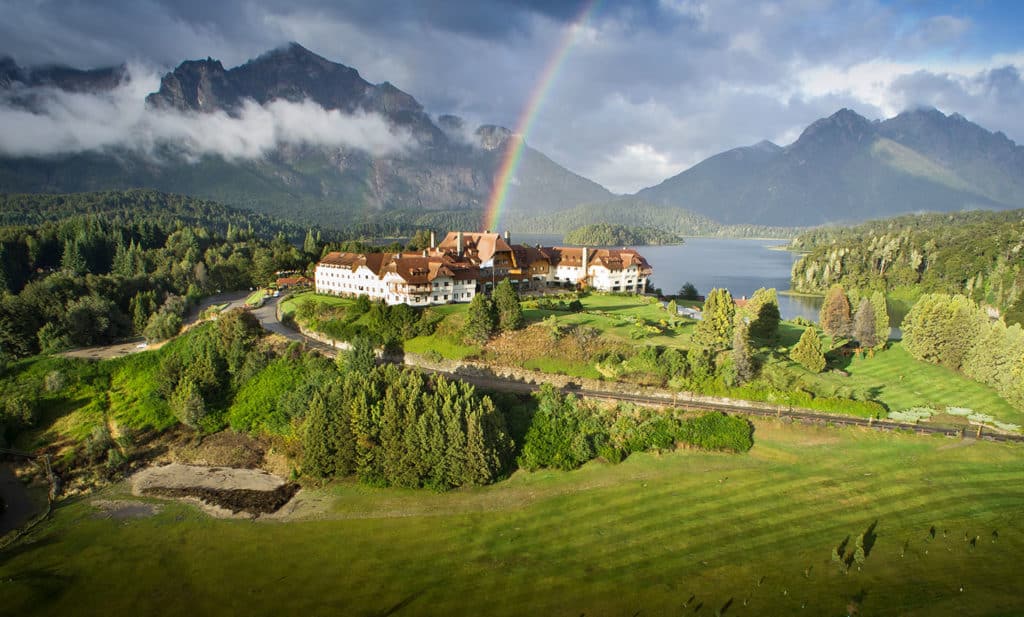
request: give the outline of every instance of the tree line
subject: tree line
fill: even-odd
[[[1002,319],[993,318],[988,311],[966,296],[935,293],[922,296],[903,320],[903,346],[917,359],[947,367],[991,387],[1012,404],[1024,410],[1024,329],[1019,323],[1008,326]]]
[[[995,212],[981,211],[957,213],[912,215],[871,222],[851,227],[824,227],[804,232],[792,241],[790,248],[807,253],[793,266],[792,282],[793,290],[820,293],[839,283],[849,290],[860,290],[864,293],[906,291],[915,296],[925,293],[961,294],[977,302],[999,308],[1008,324],[1024,323],[1024,210]]]

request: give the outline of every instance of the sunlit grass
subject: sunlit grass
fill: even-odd
[[[21,546],[0,555],[5,610],[18,615],[216,614],[473,615],[712,615],[731,600],[727,615],[846,615],[852,599],[859,596],[861,614],[924,615],[1010,615],[1024,612],[1015,557],[1024,549],[1024,523],[1018,515],[1024,499],[1023,451],[1017,446],[846,429],[756,423],[754,450],[743,456],[692,451],[634,455],[618,466],[594,462],[575,472],[521,472],[496,485],[446,493],[365,487],[347,481],[307,493],[309,521],[286,523],[212,520],[188,506],[169,504],[154,518],[122,520],[96,519],[86,501],[71,501]],[[878,538],[862,567],[841,568],[829,560],[833,548],[850,535],[850,544],[876,520]]]

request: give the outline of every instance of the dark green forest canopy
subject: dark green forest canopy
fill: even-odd
[[[212,234],[225,235],[229,226],[251,230],[256,236],[269,239],[281,232],[292,241],[300,241],[308,229],[292,223],[257,213],[229,207],[216,202],[182,195],[168,194],[153,190],[135,190],[64,194],[0,194],[0,226],[38,225],[74,217],[96,216],[115,225],[127,225],[147,223],[158,227],[173,228],[177,225],[206,227]]]
[[[683,239],[676,234],[652,227],[634,227],[605,223],[598,223],[573,229],[565,235],[565,242],[569,244],[591,246],[626,246],[649,245],[683,244]]]
[[[848,289],[885,291],[910,290],[913,296],[931,292],[963,294],[978,302],[999,308],[1009,323],[1020,323],[1024,318],[1024,209],[1000,212],[976,211],[951,214],[912,215],[870,222],[851,227],[826,227],[807,231],[792,241],[790,248],[808,253],[794,265],[792,277],[793,290],[805,292],[822,292],[834,284],[841,284]]]
[[[20,224],[0,228],[0,355],[18,357],[70,347],[108,343],[134,334],[157,340],[176,334],[185,310],[202,296],[271,283],[280,270],[305,270],[318,259],[322,248],[318,233],[204,201],[152,191],[129,191],[72,195],[46,195],[0,196],[2,219]],[[304,237],[308,236],[301,251],[292,236]]]

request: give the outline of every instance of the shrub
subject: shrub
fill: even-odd
[[[753,446],[753,427],[746,419],[735,416],[730,416],[717,412],[711,412],[686,421],[681,424],[676,438],[680,441],[708,450],[725,450],[737,452],[746,452]]]

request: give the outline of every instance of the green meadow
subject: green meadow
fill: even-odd
[[[1024,453],[1020,446],[851,429],[789,425],[770,420],[755,423],[755,447],[743,456],[686,450],[633,456],[617,466],[595,461],[574,472],[520,472],[495,485],[444,493],[372,488],[344,482],[304,491],[294,521],[215,520],[186,505],[167,502],[157,516],[119,520],[100,517],[87,498],[75,498],[58,506],[52,519],[0,555],[0,586],[6,615],[286,615],[730,615],[1018,615],[1024,612],[1017,561],[1024,548]],[[873,527],[862,564],[852,560],[858,536]],[[130,499],[124,486],[116,484],[97,497]],[[835,562],[831,554],[845,539],[844,558],[851,557],[850,568]]]

